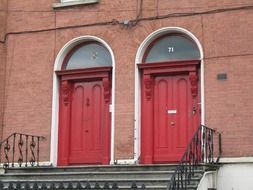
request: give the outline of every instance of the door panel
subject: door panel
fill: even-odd
[[[74,91],[72,97],[72,102],[71,127],[70,136],[71,134],[70,141],[71,146],[70,150],[70,154],[72,155],[81,151],[86,148],[85,147],[84,143],[80,143],[84,141],[84,139],[83,132],[81,132],[83,128],[84,123],[83,122],[83,117],[86,113],[85,107],[82,105],[85,103],[83,103],[86,94],[84,92],[86,91],[85,87],[81,84],[75,84],[74,87]],[[73,112],[74,110],[74,114]]]
[[[71,111],[70,134],[70,151],[69,160],[70,164],[96,163],[100,163],[102,158],[102,139],[103,117],[104,111],[103,88],[102,81],[92,81],[90,82],[75,82],[73,85],[72,102]]]
[[[190,101],[188,97],[190,97],[189,94],[188,80],[182,77],[178,77],[174,79],[175,81],[175,85],[173,86],[175,90],[174,98],[175,106],[176,110],[177,108],[177,114],[175,114],[175,118],[176,140],[176,148],[182,148],[184,149],[188,141],[189,119],[189,107]]]
[[[189,77],[186,73],[185,75],[159,76],[154,79],[155,86],[154,87],[154,143],[153,160],[158,163],[179,161],[188,143],[190,138],[193,134],[194,130],[197,126],[193,126],[192,103],[193,100],[191,95],[190,88],[190,84]]]
[[[104,107],[103,102],[103,92],[102,85],[100,84],[96,84],[91,87],[92,88],[91,95],[91,101],[92,103],[90,111],[90,127],[91,135],[88,137],[92,138],[89,140],[90,144],[90,151],[95,151],[93,152],[100,151],[101,151],[102,141],[102,137],[101,132],[102,134],[103,116],[103,111],[102,111]]]

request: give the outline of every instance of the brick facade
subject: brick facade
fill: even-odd
[[[99,4],[73,7],[53,10],[52,5],[56,0],[42,0],[38,1],[30,0],[7,0],[0,2],[0,39],[4,42],[0,44],[0,108],[5,111],[1,114],[0,121],[4,118],[1,128],[5,137],[15,131],[46,136],[47,140],[44,144],[43,160],[49,160],[52,111],[53,68],[55,59],[59,51],[68,41],[79,36],[90,35],[96,36],[106,41],[112,49],[115,57],[116,64],[115,69],[116,73],[115,110],[115,159],[132,159],[134,150],[134,80],[135,58],[137,50],[142,42],[150,33],[163,27],[180,27],[186,29],[195,35],[202,45],[204,50],[205,98],[205,118],[207,126],[218,129],[222,133],[224,157],[238,157],[253,156],[252,129],[253,102],[251,98],[253,91],[253,65],[253,9],[241,9],[218,13],[201,14],[189,16],[175,16],[162,19],[155,19],[155,17],[175,13],[203,12],[215,9],[227,9],[233,7],[246,6],[251,4],[250,0],[199,1],[195,0],[174,1],[144,0],[141,18],[153,17],[154,18],[141,21],[135,26],[129,27],[111,21],[119,21],[135,19],[140,5],[140,1],[134,0],[127,1],[121,0],[114,1],[106,0],[101,0]],[[216,76],[221,73],[227,73],[228,79],[224,81],[217,80]],[[8,12],[4,11],[8,6]]]
[[[1,125],[0,130],[0,137],[2,140],[3,120],[4,103],[5,85],[5,75],[6,57],[6,44],[3,43],[5,39],[7,19],[7,0],[4,0],[0,2],[0,41],[0,79],[1,83],[0,88],[0,121]]]

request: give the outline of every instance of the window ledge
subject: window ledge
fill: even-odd
[[[91,4],[99,3],[99,0],[72,0],[74,1],[70,1],[58,3],[54,3],[53,6],[54,9],[68,7],[80,5],[84,5]]]

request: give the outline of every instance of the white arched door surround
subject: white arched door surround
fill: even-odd
[[[135,127],[134,158],[135,162],[138,162],[140,157],[141,147],[141,96],[140,73],[139,69],[137,65],[137,64],[142,63],[143,58],[146,51],[150,44],[156,39],[162,36],[167,35],[173,33],[178,33],[186,36],[193,40],[196,44],[199,50],[200,54],[200,69],[201,97],[200,96],[201,104],[201,124],[204,124],[204,91],[204,68],[203,53],[203,49],[199,41],[192,33],[185,29],[177,27],[166,27],[157,30],[151,33],[142,43],[138,49],[136,56],[135,63]]]
[[[64,46],[59,52],[55,60],[53,78],[53,90],[52,109],[52,113],[51,134],[51,142],[50,157],[50,161],[53,166],[57,166],[58,141],[59,109],[59,79],[56,74],[56,71],[60,71],[61,70],[64,59],[71,50],[72,49],[76,46],[82,43],[89,41],[95,41],[100,43],[110,52],[112,60],[112,96],[111,94],[112,103],[110,107],[111,115],[111,148],[110,155],[111,159],[110,163],[113,163],[114,157],[114,105],[115,99],[114,95],[115,83],[115,62],[114,55],[111,48],[110,47],[105,41],[100,38],[93,36],[81,36],[71,40],[67,43]]]

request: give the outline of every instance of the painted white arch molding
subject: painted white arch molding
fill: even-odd
[[[201,124],[204,124],[204,114],[205,116],[204,110],[205,112],[204,105],[204,64],[203,57],[204,59],[203,49],[198,39],[189,31],[185,29],[178,27],[164,27],[153,32],[148,36],[146,38],[141,44],[137,51],[137,52],[135,60],[135,127],[134,158],[135,162],[138,162],[140,156],[141,132],[140,127],[141,129],[141,123],[140,118],[141,108],[140,101],[141,103],[140,92],[140,77],[139,70],[137,64],[142,62],[142,59],[146,50],[150,43],[159,37],[167,34],[174,33],[180,33],[191,38],[196,44],[198,48],[200,53],[201,71],[200,75],[201,87]]]
[[[69,51],[74,47],[81,43],[88,41],[94,41],[98,42],[102,44],[107,48],[111,55],[112,59],[112,68],[113,66],[112,75],[112,102],[111,109],[112,107],[111,114],[111,159],[110,163],[114,163],[114,115],[115,117],[114,111],[115,95],[114,91],[115,87],[115,60],[113,52],[111,48],[105,41],[100,38],[93,36],[81,36],[71,40],[63,46],[63,47],[59,52],[55,60],[54,66],[53,81],[53,88],[52,109],[52,115],[51,130],[50,161],[53,166],[57,166],[58,141],[58,126],[59,104],[59,80],[55,72],[61,70],[63,62],[64,59]]]

